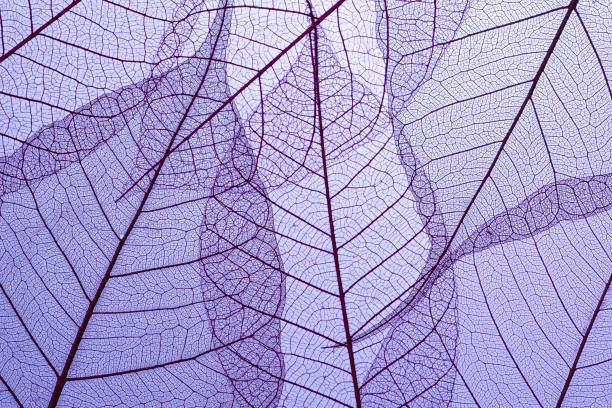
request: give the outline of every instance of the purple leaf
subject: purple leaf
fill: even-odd
[[[34,407],[303,407],[607,407],[612,405],[612,293],[612,222],[612,115],[612,7],[603,1],[379,0],[235,3],[187,1],[31,1],[0,6],[0,135],[0,406]]]
[[[399,145],[404,147],[409,174],[423,174],[432,191],[432,222],[440,219],[441,249],[402,304],[385,318],[391,327],[366,383],[366,397],[376,405],[444,406],[458,404],[472,406],[609,406],[611,390],[605,381],[612,337],[609,328],[610,247],[608,234],[610,197],[608,169],[610,116],[592,113],[609,110],[611,96],[605,55],[610,53],[609,45],[594,37],[597,27],[591,14],[604,11],[601,6],[572,4],[547,11],[524,10],[525,16],[490,30],[462,35],[439,48],[448,47],[438,63],[439,68],[423,86],[390,98]],[[505,49],[480,46],[494,44],[498,35],[514,39]],[[412,72],[397,62],[393,76],[409,76]],[[471,3],[463,26],[470,24],[470,11],[477,5]],[[546,41],[537,41],[537,32],[548,33]],[[464,60],[462,46],[474,51]],[[450,61],[463,61],[464,66],[452,66]],[[524,29],[536,23],[540,31]],[[524,61],[528,53],[540,56]]]
[[[280,261],[264,191],[254,174],[254,162],[237,114],[230,105],[214,116],[207,127],[195,128],[228,97],[224,60],[232,10],[226,7],[215,13],[210,30],[196,54],[161,72],[139,82],[102,97],[42,129],[2,162],[2,327],[3,382],[14,401],[24,406],[71,406],[148,405],[155,402],[168,405],[207,406],[244,405],[246,400],[269,406],[279,397],[283,368],[279,347],[279,316],[282,311],[283,284]],[[167,152],[187,135],[191,136],[182,148],[168,156]],[[242,252],[259,255],[241,264]],[[179,34],[169,32],[162,47],[173,45],[171,37]],[[153,172],[147,172],[149,165],[160,160]]]

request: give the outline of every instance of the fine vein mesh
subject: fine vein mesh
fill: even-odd
[[[581,8],[571,14],[545,68],[535,66],[525,79],[544,69],[531,97],[525,91],[532,85],[511,73],[504,84],[503,79],[462,88],[462,84],[477,80],[487,72],[483,64],[497,65],[498,56],[487,57],[487,49],[478,48],[482,55],[471,55],[482,64],[463,72],[449,68],[448,62],[461,60],[461,47],[471,48],[470,36],[452,41],[437,64],[439,68],[423,86],[410,92],[392,93],[391,104],[400,143],[407,145],[407,156],[415,165],[407,170],[423,174],[436,195],[435,206],[446,227],[448,252],[436,255],[436,268],[423,270],[423,280],[435,281],[425,286],[427,297],[413,298],[390,317],[391,324],[385,343],[372,367],[365,393],[375,406],[604,406],[609,405],[609,384],[596,379],[605,377],[610,358],[609,293],[611,262],[610,229],[609,144],[610,116],[593,114],[609,110],[611,95],[603,57],[608,54],[606,44],[592,42],[590,48],[577,45],[590,43],[589,26],[579,16]],[[545,27],[552,21],[547,47],[568,10],[555,8],[525,19]],[[389,83],[409,84],[414,72],[397,64]],[[493,137],[497,123],[506,127],[515,117],[518,124],[505,142],[503,130]],[[509,61],[522,58],[523,52],[517,47],[501,54]],[[488,5],[483,2],[471,2],[464,25],[470,24],[470,11]],[[485,173],[501,145],[502,151],[489,176]],[[466,96],[447,92],[459,86]],[[530,37],[517,38],[516,44],[528,44]],[[518,107],[527,98],[526,108],[518,115]],[[517,97],[514,109],[506,103]],[[496,93],[506,102],[498,105]],[[485,176],[481,191],[475,193]]]
[[[612,6],[606,1],[572,0],[355,0],[225,1],[211,0],[61,1],[34,0],[0,5],[0,407],[373,407],[612,407],[612,219]]]
[[[362,382],[381,340],[376,338],[354,350],[354,372],[347,356],[346,337],[340,294],[341,282],[349,328],[353,331],[371,319],[375,321],[388,303],[412,283],[423,260],[425,242],[404,171],[397,154],[388,117],[382,111],[382,102],[365,84],[336,58],[328,41],[327,31],[319,27],[301,47],[299,54],[275,89],[268,93],[248,121],[248,138],[257,154],[259,174],[269,187],[268,196],[273,209],[286,278],[287,293],[282,325],[282,350],[285,357],[285,381],[281,406],[321,406],[356,405],[353,377]],[[337,254],[332,243],[332,230],[335,238]],[[336,254],[338,258],[338,268],[333,258]]]
[[[279,326],[274,317],[282,312],[283,285],[272,220],[238,116],[231,105],[218,114],[180,149],[168,156],[141,212],[136,212],[152,179],[146,170],[162,158],[170,140],[186,137],[228,97],[224,60],[231,19],[231,8],[220,8],[200,49],[175,67],[100,98],[45,128],[2,162],[1,243],[2,297],[1,376],[23,406],[47,406],[89,305],[132,218],[138,218],[119,255],[79,343],[59,398],[58,406],[216,406],[273,405],[280,395],[283,366],[279,348]],[[241,263],[242,252],[258,255]]]

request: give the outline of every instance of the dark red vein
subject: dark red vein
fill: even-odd
[[[586,331],[583,336],[582,340],[576,355],[572,366],[569,372],[555,408],[560,408],[563,402],[572,380],[578,367],[579,360],[586,344],[590,333],[594,325],[596,319],[602,307],[605,298],[612,282],[612,274],[611,274],[605,286],[596,308],[595,309],[592,316]]]
[[[225,344],[215,347],[193,356],[168,362],[145,367],[117,372],[79,377],[73,377],[67,378],[67,381],[80,381],[104,378],[136,373],[160,368],[182,363],[195,360],[207,354],[221,350],[225,348],[228,348],[232,345],[246,340],[252,337],[256,332],[248,336],[242,337]]]
[[[34,192],[28,183],[27,178],[25,174],[23,174],[26,186],[31,194],[34,205],[34,208],[45,228],[52,240],[58,250],[59,251],[69,267],[72,273],[76,279],[83,294],[88,301],[91,301],[78,274],[72,263],[63,249],[58,240],[46,221],[42,213]]]
[[[216,37],[206,69],[197,88],[188,105],[169,142],[163,158],[158,165],[140,204],[131,221],[125,233],[118,244],[113,256],[101,281],[95,295],[90,304],[80,326],[65,363],[50,400],[48,407],[52,408],[56,407],[67,379],[69,370],[78,350],[86,329],[90,320],[93,315],[94,310],[109,279],[123,247],[135,226],[153,189],[160,174],[166,159],[186,119],[207,77],[215,50],[224,24],[225,12],[219,24],[219,30]]]
[[[314,22],[279,53],[262,68],[231,96],[227,99],[212,113],[191,132],[156,163],[152,166],[131,186],[117,199],[120,200],[145,177],[163,161],[169,155],[179,148],[211,120],[231,103],[239,95],[254,82],[259,79],[262,75],[278,61],[290,50],[306,36],[310,34],[314,29],[330,15],[336,11],[346,0],[339,0],[318,18]]]
[[[571,14],[577,5],[578,0],[572,0],[568,6],[567,11],[536,74],[532,80],[532,84],[519,110],[515,116],[512,123],[505,136],[488,170],[462,215],[457,225],[446,246],[432,269],[435,270],[448,251],[458,232],[480,192],[491,175],[506,145],[525,109],[531,99],[540,79],[564,29]]]
[[[311,51],[313,67],[313,72],[315,104],[314,118],[318,123],[312,125],[318,127],[320,142],[323,177],[327,210],[334,263],[343,323],[346,339],[346,345],[354,391],[356,408],[361,408],[360,388],[358,382],[352,339],[351,335],[345,298],[339,261],[339,250],[336,238],[329,182],[329,178],[327,168],[324,133],[323,128],[321,98],[320,94],[319,83],[318,37],[316,28],[312,34],[311,47]],[[312,7],[309,0],[308,5],[310,7],[311,17],[314,25],[314,16],[312,11]]]
[[[32,342],[36,347],[49,366],[57,377],[58,374],[55,368],[42,349],[30,331],[5,290],[1,283],[0,285],[0,290],[4,295],[16,316],[20,322],[22,326],[30,338]]]
[[[331,396],[321,392],[313,388],[310,388],[286,378],[281,377],[267,370],[263,367],[258,366],[248,359],[244,358],[240,353],[228,347],[239,359],[253,367],[255,367],[271,377],[302,389],[342,405],[346,407],[352,408],[351,406]]]
[[[610,83],[607,76],[604,66],[598,51],[583,20],[579,12],[576,9],[576,14],[586,35],[588,39],[592,49],[598,61],[599,66],[610,96],[612,99],[612,88],[610,87]]]
[[[61,11],[55,15],[44,24],[42,25],[36,30],[22,40],[6,53],[0,56],[0,64],[16,52],[22,47],[38,35],[49,26],[69,11],[75,6],[81,2],[81,0],[75,0]]]
[[[0,379],[5,387],[17,403],[18,404],[20,408],[22,408],[24,407],[20,400],[19,400],[17,396],[13,390],[1,375],[0,374]]]
[[[533,80],[530,88],[520,108],[515,116],[511,125],[502,141],[500,146],[489,168],[465,209],[446,245],[435,263],[428,272],[415,292],[413,299],[417,298],[431,277],[441,264],[449,250],[471,208],[474,204],[479,194],[490,177],[506,145],[525,109],[531,99],[539,81],[566,25],[568,20],[578,3],[578,0],[572,0],[568,6],[566,13]],[[384,319],[387,322],[401,313],[409,306],[410,302],[408,302],[391,315]],[[356,331],[354,335],[358,333],[364,329],[368,323],[384,310],[383,308]],[[404,291],[388,304],[390,305],[401,299],[413,286]],[[367,331],[361,338],[368,335],[371,331]]]

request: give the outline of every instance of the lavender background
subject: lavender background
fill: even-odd
[[[0,135],[0,407],[56,407],[607,407],[612,405],[612,234],[610,211],[612,204],[612,87],[612,6],[602,1],[374,0],[238,2],[238,0],[1,2],[0,6]]]

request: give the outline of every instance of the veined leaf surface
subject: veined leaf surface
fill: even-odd
[[[606,407],[612,404],[611,221],[612,6],[603,1],[375,0],[230,2],[76,1],[3,4],[0,10],[0,130],[3,148],[0,166],[0,405],[10,407],[204,406],[209,407]]]

